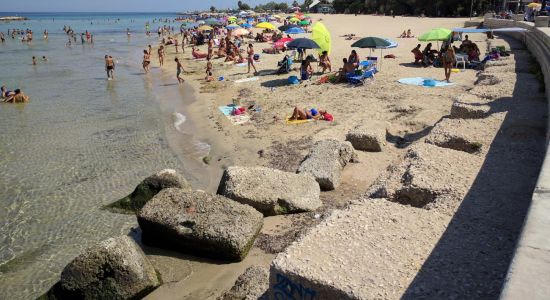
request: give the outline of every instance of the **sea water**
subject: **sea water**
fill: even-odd
[[[62,268],[84,249],[105,238],[128,233],[131,227],[136,225],[135,216],[114,214],[101,210],[101,206],[121,198],[130,192],[141,179],[164,168],[183,169],[183,165],[169,148],[163,131],[164,125],[158,104],[155,100],[155,83],[141,72],[142,51],[149,44],[158,44],[156,29],[161,23],[150,23],[152,37],[145,36],[145,22],[158,18],[175,18],[171,14],[24,14],[32,20],[22,22],[0,23],[0,30],[6,34],[8,29],[32,29],[35,39],[29,44],[6,35],[6,42],[0,45],[0,85],[6,85],[10,91],[19,88],[30,96],[30,104],[0,104],[0,299],[33,299],[46,291],[58,279]],[[104,66],[104,55],[112,55],[116,62],[115,80],[107,81]],[[77,35],[77,42],[68,47],[66,43],[68,38],[62,29],[64,25],[70,26]],[[93,34],[94,43],[80,44],[80,34],[86,30]],[[177,115],[178,128],[185,120],[185,115]],[[43,39],[44,30],[49,31],[49,39]],[[32,65],[32,55],[37,58],[38,65]],[[129,37],[125,34],[128,27],[133,34]],[[47,56],[48,62],[41,61],[42,56]]]

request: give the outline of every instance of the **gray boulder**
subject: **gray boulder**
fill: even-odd
[[[143,180],[130,195],[111,204],[106,206],[105,208],[113,212],[126,213],[131,213],[136,212],[139,210],[151,199],[159,192],[163,189],[168,188],[178,188],[186,190],[191,190],[191,186],[184,177],[172,169],[165,169]]]
[[[266,216],[299,212],[312,211],[323,205],[319,198],[320,192],[319,185],[312,176],[301,174],[296,174],[263,167],[229,167],[223,174],[218,190],[219,194],[244,204],[247,204],[255,208]]]
[[[382,148],[385,143],[386,132],[386,128],[380,124],[370,124],[366,125],[359,125],[350,131],[346,136],[346,140],[350,142],[356,150],[368,151],[373,152],[378,152],[382,151]]]
[[[60,281],[45,295],[40,299],[140,299],[159,286],[161,282],[155,270],[142,251],[130,237],[122,236],[115,238],[110,238],[88,249],[67,265],[62,272]]]
[[[341,178],[341,171],[348,163],[356,158],[356,154],[352,145],[350,142],[344,142],[333,139],[329,139],[316,142],[298,169],[298,173],[302,173],[312,175],[316,180],[322,190],[333,190],[339,186]]]
[[[150,200],[137,214],[138,222],[142,230],[142,239],[145,244],[157,247],[162,247],[193,254],[235,261],[239,261],[245,258],[263,224],[263,215],[251,207],[234,201],[219,195],[212,195],[199,191],[187,191],[180,189],[171,188],[163,190]]]
[[[238,278],[234,285],[230,290],[225,292],[218,300],[254,300],[266,298],[266,293],[269,287],[269,271],[267,267],[251,266],[242,274]]]

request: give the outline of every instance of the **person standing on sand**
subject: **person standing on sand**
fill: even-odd
[[[159,63],[162,68],[164,60],[165,54],[164,47],[165,46],[161,45],[158,50]]]
[[[206,75],[205,79],[208,80],[208,78],[212,76],[213,65],[209,57],[207,60],[206,71]]]
[[[174,44],[176,52],[177,55],[178,53],[178,49],[179,51],[178,45],[179,47],[178,43],[179,43],[177,38],[178,37],[174,38]]]
[[[33,56],[32,59],[32,64],[35,65],[37,64],[35,56]]]
[[[211,59],[213,56],[213,39],[209,39],[208,44],[208,50],[207,59]]]
[[[148,45],[148,50],[147,51],[149,55],[152,55],[152,46],[150,45]]]
[[[450,82],[451,68],[452,70],[454,63],[455,65],[456,58],[455,53],[453,47],[451,47],[449,43],[442,52],[441,59],[442,59],[442,63],[444,67],[445,77],[446,82]]]
[[[174,59],[177,65],[176,64],[177,72],[177,79],[179,84],[182,84],[185,80],[180,77],[180,76],[183,71],[183,67],[181,63],[177,57]]]
[[[254,64],[254,51],[252,43],[251,45],[250,43],[247,50],[248,60],[248,72],[246,73],[250,73],[251,66],[254,70],[254,74],[258,73],[257,72],[257,71]]]
[[[105,55],[105,69],[107,73],[108,79],[109,80],[115,79],[114,78],[114,74],[115,64],[113,59],[112,56]]]

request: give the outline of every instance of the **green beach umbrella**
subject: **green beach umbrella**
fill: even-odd
[[[305,26],[309,25],[309,21],[302,20],[304,21],[300,21],[299,24],[299,25],[304,26]]]
[[[359,40],[352,44],[351,47],[364,48],[375,48],[386,47],[390,45],[391,43],[384,39],[376,37],[367,37]]]
[[[448,29],[442,28],[437,28],[423,34],[419,36],[418,40],[421,41],[446,41],[450,38],[452,31]]]

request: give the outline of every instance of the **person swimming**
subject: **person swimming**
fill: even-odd
[[[29,101],[29,96],[25,95],[20,89],[16,89],[14,92],[9,94],[4,101],[4,102],[11,103],[25,103]]]

